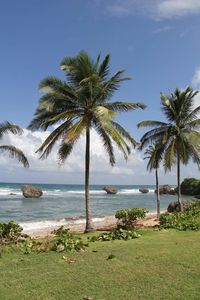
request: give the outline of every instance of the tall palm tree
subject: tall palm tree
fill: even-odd
[[[23,164],[24,167],[29,167],[29,164],[27,159],[23,152],[18,148],[12,145],[0,145],[0,152],[7,152],[11,158],[16,158],[19,162]],[[0,123],[0,139],[2,139],[4,135],[4,134],[11,133],[15,135],[17,134],[21,134],[22,133],[22,129],[18,126],[10,123],[8,122],[2,122],[4,123]]]
[[[175,92],[168,96],[161,93],[161,108],[168,122],[152,121],[151,120],[140,122],[137,127],[152,127],[153,129],[144,134],[141,140],[141,148],[153,143],[162,143],[165,147],[164,162],[165,170],[171,170],[172,166],[176,164],[177,166],[177,172],[178,200],[181,210],[183,210],[181,199],[180,178],[180,165],[182,162],[185,166],[191,158],[200,168],[200,134],[198,130],[200,126],[200,120],[199,116],[200,110],[200,105],[196,108],[193,107],[194,103],[194,98],[199,91],[195,91],[189,87],[182,90],[176,88]]]
[[[144,104],[139,103],[121,102],[109,102],[114,93],[120,86],[123,81],[130,79],[122,76],[125,70],[120,70],[110,77],[110,55],[107,55],[101,63],[100,60],[100,54],[94,62],[85,51],[81,51],[76,57],[65,57],[62,61],[60,65],[66,76],[66,82],[51,76],[44,79],[40,82],[39,88],[44,94],[41,98],[33,119],[28,127],[32,130],[39,129],[45,130],[52,125],[59,124],[57,128],[51,133],[38,150],[41,154],[41,158],[47,158],[56,142],[60,141],[58,156],[61,163],[63,163],[72,151],[74,145],[78,140],[82,133],[86,133],[85,164],[85,185],[86,219],[86,227],[85,232],[90,232],[93,228],[91,214],[89,188],[90,160],[90,138],[91,128],[95,129],[101,138],[106,151],[109,157],[110,163],[113,167],[115,163],[115,159],[112,142],[113,141],[123,153],[126,160],[130,151],[129,143],[135,147],[137,143],[133,138],[120,124],[113,120],[117,113],[122,112],[127,112],[139,108],[145,108]]]
[[[157,217],[159,220],[160,216],[160,199],[159,184],[158,171],[160,163],[162,159],[163,152],[164,148],[162,145],[158,144],[156,145],[150,145],[145,151],[145,159],[148,159],[147,170],[151,171],[150,172],[155,169],[156,185],[157,204]]]

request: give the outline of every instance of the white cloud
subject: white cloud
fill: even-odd
[[[196,70],[194,75],[192,79],[192,85],[197,88],[199,88],[200,86],[200,68],[199,66]]]
[[[156,9],[158,17],[163,18],[168,18],[179,17],[191,14],[199,14],[200,12],[200,1],[198,0],[165,0],[161,1],[158,1],[161,3],[158,3]]]
[[[66,174],[74,178],[75,183],[76,181],[76,175],[80,174],[84,175],[85,138],[84,134],[75,146],[73,152],[63,165],[59,168],[57,155],[58,143],[55,147],[52,152],[46,160],[39,160],[39,155],[35,153],[35,152],[50,132],[42,132],[38,131],[34,132],[24,129],[24,133],[20,136],[9,134],[1,141],[1,144],[11,144],[20,148],[27,156],[29,160],[30,166],[29,170],[23,170],[23,172],[27,172],[28,176],[35,176],[36,180],[46,176],[48,181],[49,174]],[[100,139],[95,131],[92,131],[91,136],[91,172],[94,178],[97,175],[103,179],[105,175],[111,178],[114,176],[134,176],[137,172],[138,168],[145,168],[145,166],[140,152],[138,152],[133,149],[132,153],[129,158],[128,162],[125,161],[123,155],[114,146],[117,164],[114,168],[109,165],[108,158],[103,147]],[[0,164],[1,170],[10,174],[11,181],[14,173],[18,172],[22,172],[22,166],[16,161],[11,159],[6,155],[0,155]],[[3,172],[1,172],[0,181],[5,181],[2,177]],[[66,183],[66,180],[63,180],[63,175],[61,181]],[[19,177],[18,181],[20,181]]]
[[[8,181],[9,182],[29,182],[40,183],[44,182],[51,183],[65,183],[76,184],[84,183],[84,167],[85,145],[85,138],[83,135],[73,149],[74,150],[62,167],[59,167],[57,161],[57,154],[58,144],[53,150],[47,160],[39,160],[39,155],[35,153],[35,152],[41,144],[44,139],[48,136],[49,132],[39,132],[41,131],[32,132],[25,129],[22,136],[7,135],[0,143],[9,143],[21,148],[28,157],[30,164],[30,169],[25,169],[13,159],[12,160],[6,155],[0,155],[0,167],[1,171],[0,176],[0,182]],[[95,131],[92,131],[91,138],[91,183],[96,184],[155,184],[154,172],[150,173],[146,171],[146,161],[143,160],[143,154],[134,149],[126,162],[123,156],[115,147],[116,160],[117,162],[115,167],[111,167],[108,162],[108,158],[104,150],[100,139]],[[165,174],[161,168],[159,176],[161,184],[176,184],[176,172],[173,172]],[[189,171],[190,167],[187,167],[182,174],[183,178],[189,176]],[[193,168],[193,176],[198,177],[198,170]]]
[[[199,66],[196,70],[192,79],[192,83],[191,81],[193,87],[199,90],[200,90],[200,68]],[[200,93],[198,93],[195,97],[195,107],[200,106]]]
[[[200,14],[200,0],[112,0],[108,1],[103,0],[98,2],[98,5],[103,5],[106,10],[110,13],[114,15],[123,16],[129,15],[142,14],[150,17],[156,19],[169,19],[178,17],[182,17],[188,15],[196,14]]]
[[[172,30],[172,27],[170,26],[166,26],[158,28],[157,29],[153,31],[153,34],[157,34],[165,32]]]

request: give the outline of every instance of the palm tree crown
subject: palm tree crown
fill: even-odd
[[[183,90],[177,89],[169,97],[161,93],[161,100],[162,110],[168,122],[153,121],[151,120],[140,122],[138,125],[139,128],[148,126],[153,128],[143,135],[141,139],[141,147],[143,148],[153,143],[159,144],[163,145],[164,163],[165,170],[171,170],[172,165],[177,164],[178,190],[178,200],[180,200],[180,162],[186,165],[191,157],[198,166],[200,166],[200,134],[198,130],[200,126],[200,121],[199,117],[200,107],[194,108],[194,98],[198,92],[193,90],[189,87],[187,87]]]
[[[157,145],[151,145],[146,149],[144,153],[145,155],[144,159],[148,159],[147,168],[150,172],[154,169],[158,169],[161,161],[162,161],[163,147],[163,146],[159,144]]]
[[[113,120],[117,113],[121,112],[125,112],[139,108],[145,108],[144,104],[139,103],[121,102],[111,102],[110,100],[115,92],[120,86],[122,82],[130,79],[122,76],[125,70],[121,70],[110,76],[110,66],[109,68],[110,55],[107,55],[101,63],[100,60],[100,54],[94,62],[85,51],[81,51],[77,56],[64,58],[60,65],[66,76],[66,82],[54,77],[48,77],[40,82],[39,88],[44,94],[41,98],[34,117],[29,127],[32,130],[40,128],[45,130],[50,126],[58,123],[59,125],[49,136],[44,142],[38,150],[41,154],[41,158],[46,158],[49,154],[57,141],[61,141],[58,153],[60,162],[64,162],[71,152],[75,143],[76,143],[82,133],[86,133],[86,170],[89,170],[90,131],[92,127],[97,131],[102,140],[110,161],[111,166],[115,164],[115,159],[112,142],[113,141],[123,153],[126,160],[131,149],[128,143],[135,147],[137,142],[134,139],[120,124]],[[89,171],[86,177],[89,177]]]
[[[149,126],[154,128],[149,131],[142,137],[141,142],[142,148],[154,142],[158,143],[162,142],[165,146],[165,154],[164,163],[166,170],[171,168],[176,162],[177,156],[179,156],[180,160],[183,164],[187,164],[190,158],[191,158],[200,166],[199,146],[200,138],[200,134],[197,130],[200,126],[200,120],[198,116],[200,110],[200,106],[194,109],[193,107],[194,103],[194,96],[199,92],[193,91],[190,87],[186,87],[184,90],[180,90],[177,88],[171,96],[167,96],[161,93],[161,98],[162,110],[166,118],[169,122],[168,123],[156,121],[144,121],[139,123],[137,127],[145,127]]]
[[[23,152],[18,148],[14,147],[16,146],[8,145],[0,145],[0,151],[3,152],[7,152],[11,158],[16,158],[19,162],[23,164],[24,167],[29,167],[29,164],[27,159]],[[4,135],[4,134],[11,133],[15,135],[17,134],[21,134],[22,133],[22,129],[17,125],[12,124],[8,122],[2,122],[4,123],[0,123],[0,139],[2,139]]]

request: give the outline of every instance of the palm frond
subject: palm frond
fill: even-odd
[[[146,106],[145,104],[141,103],[124,102],[111,102],[109,103],[104,103],[101,105],[107,108],[107,109],[112,110],[118,112],[126,112],[140,108],[140,109],[144,109]]]
[[[167,126],[168,124],[164,122],[152,120],[145,120],[147,121],[143,121],[137,124],[138,129],[139,128],[146,127],[154,127]]]
[[[129,142],[135,147],[139,145],[138,144],[135,139],[131,136],[131,134],[122,127],[119,123],[112,121],[111,122],[113,126],[119,133],[121,135]]]
[[[29,166],[29,164],[28,160],[24,154],[21,150],[11,145],[0,145],[0,151],[3,152],[7,152],[9,155],[9,157],[16,159],[26,168],[30,167]]]
[[[18,134],[22,134],[23,130],[17,125],[11,123],[7,121],[6,121],[2,123],[0,123],[0,139],[2,138],[4,134],[11,133],[15,135]]]

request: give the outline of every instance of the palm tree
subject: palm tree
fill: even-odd
[[[86,220],[86,227],[85,232],[89,232],[93,229],[90,205],[89,183],[90,165],[90,137],[91,129],[94,128],[102,139],[106,151],[109,157],[110,165],[115,165],[115,159],[112,142],[113,141],[123,153],[126,160],[130,151],[129,143],[135,147],[137,143],[133,138],[120,124],[113,120],[117,113],[122,112],[127,112],[138,108],[142,108],[146,107],[140,103],[118,102],[109,102],[114,93],[120,86],[123,81],[130,79],[122,76],[125,70],[120,70],[110,77],[110,55],[107,55],[101,63],[100,60],[100,54],[94,62],[85,51],[81,51],[76,57],[65,57],[62,61],[60,65],[66,76],[66,81],[62,81],[56,77],[47,77],[40,82],[39,88],[44,94],[41,98],[33,119],[28,127],[32,130],[39,129],[45,130],[52,125],[59,124],[57,128],[51,133],[38,150],[41,154],[41,158],[47,158],[56,142],[61,140],[58,153],[59,160],[62,164],[72,151],[74,145],[78,140],[82,133],[86,133],[85,164],[85,186]]]
[[[157,204],[157,217],[159,220],[160,216],[160,196],[159,187],[158,170],[159,166],[162,159],[163,151],[163,146],[159,144],[155,145],[150,145],[145,151],[145,159],[148,159],[147,170],[151,171],[150,172],[155,169],[156,185]]]
[[[161,93],[161,100],[162,110],[168,122],[152,121],[151,120],[140,122],[137,127],[145,127],[149,126],[154,128],[144,134],[141,140],[141,148],[153,143],[162,143],[164,145],[164,164],[165,170],[171,170],[172,166],[176,164],[177,166],[177,172],[178,200],[181,210],[183,210],[181,199],[180,178],[180,165],[182,162],[185,166],[191,158],[200,167],[200,133],[197,131],[200,126],[200,121],[199,117],[200,107],[194,108],[194,98],[199,91],[195,91],[189,87],[187,87],[183,90],[176,88],[175,92],[168,96]]]
[[[19,162],[23,164],[24,167],[29,167],[29,164],[27,159],[22,151],[14,146],[10,145],[0,145],[0,151],[3,152],[7,152],[11,158],[16,158]],[[0,123],[0,139],[2,139],[4,134],[11,133],[15,135],[17,134],[21,134],[22,133],[22,129],[18,126],[10,123],[8,122],[2,122],[4,123]]]

